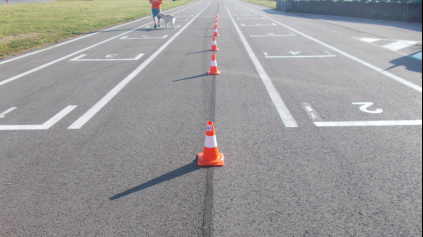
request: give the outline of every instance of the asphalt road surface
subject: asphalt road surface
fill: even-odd
[[[176,29],[153,28],[151,16],[0,62],[0,236],[422,236],[422,99],[421,24],[286,13],[239,1],[205,0],[167,11],[177,16]],[[214,121],[219,151],[225,154],[225,167],[198,168],[196,155],[203,151],[207,121]],[[211,46],[217,12],[219,16],[216,59],[220,75],[207,75],[211,65]]]

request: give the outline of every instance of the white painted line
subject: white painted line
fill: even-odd
[[[272,100],[283,122],[286,127],[292,127],[290,128],[298,127],[298,125],[281,97],[277,90],[274,86],[271,80],[257,58],[247,41],[234,19],[230,13],[226,5],[224,5],[244,45],[259,75],[262,80],[264,85]]]
[[[67,129],[80,129],[94,116],[109,102],[131,81],[161,53],[168,45],[172,42],[203,12],[211,3],[210,3],[205,7],[190,21],[182,28],[171,38],[146,60],[134,71],[116,86],[98,102],[69,127]]]
[[[273,33],[267,33],[267,35],[251,35],[250,33],[250,37],[292,37],[296,36],[295,34],[291,33],[288,35],[276,35]]]
[[[372,102],[352,102],[353,105],[361,105],[359,109],[363,112],[373,114],[378,114],[383,113],[383,109],[377,108],[379,109],[373,110],[369,110],[368,108],[374,105],[374,103]]]
[[[128,38],[128,36],[125,36],[119,39],[123,40],[143,40],[158,39],[164,39],[168,37],[168,35],[165,35],[161,37],[155,37],[143,36],[140,38]]]
[[[381,39],[371,38],[358,38],[354,37],[357,39],[359,39],[359,40],[364,42],[371,43],[379,41]]]
[[[151,22],[138,27],[133,29],[126,32],[113,37],[83,49],[76,52],[63,57],[46,64],[43,65],[18,75],[2,81],[0,81],[0,86],[4,86],[3,85],[16,80],[27,75],[45,68],[54,64],[81,53],[85,51],[105,43],[117,38],[121,37],[127,34],[143,27],[149,24],[151,24]],[[193,6],[188,6],[191,7]]]
[[[303,108],[311,119],[314,121],[320,121],[322,120],[318,114],[312,107],[309,103],[303,103],[302,106]]]
[[[386,121],[347,121],[325,122],[314,122],[314,124],[318,127],[359,127],[378,126],[421,126],[422,124],[422,120],[394,120],[388,121],[390,120]]]
[[[332,54],[325,52],[328,54],[324,55],[316,55],[298,56],[268,56],[266,52],[265,54],[264,52],[265,58],[273,59],[277,58],[281,59],[294,58],[330,58],[337,57],[336,55],[332,55]],[[296,55],[300,53],[301,52],[295,52],[291,51],[290,53],[294,55]]]
[[[266,19],[263,17],[259,18],[236,18],[239,20],[244,20],[257,19]]]
[[[311,40],[343,55],[363,65],[384,75],[396,81],[417,91],[421,93],[422,93],[422,87],[406,80],[400,77],[386,71],[369,63],[334,47],[320,41],[316,39],[301,32],[281,23],[261,13],[256,12],[259,14],[280,25],[290,30]]]
[[[241,26],[245,27],[245,26],[249,27],[247,26],[274,26],[278,25],[274,23],[270,24],[258,24],[260,23],[253,25],[249,25],[241,24]]]
[[[17,109],[17,107],[13,107],[9,109],[0,114],[0,118],[5,118],[7,114],[11,112],[16,109]]]
[[[77,107],[78,106],[70,105],[72,106],[68,106],[60,112],[43,124],[41,125],[0,125],[0,131],[5,131],[5,130],[9,131],[14,130],[47,130],[62,119],[63,118]]]
[[[190,19],[186,19],[184,20],[174,20],[177,21],[188,21]]]
[[[418,43],[417,41],[396,41],[398,42],[394,42],[383,46],[381,47],[386,48],[390,50],[395,51],[403,49],[414,45]]]
[[[137,57],[128,59],[114,59],[109,55],[105,57],[107,58],[109,56],[109,59],[81,59],[82,58],[86,56],[88,54],[83,54],[79,56],[68,61],[90,62],[100,62],[117,61],[136,61],[140,59],[144,54],[139,54]]]

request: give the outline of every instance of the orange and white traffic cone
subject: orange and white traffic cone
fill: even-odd
[[[218,152],[218,148],[213,122],[209,121],[207,124],[206,134],[203,153],[199,153],[198,156],[198,166],[224,166],[224,154]]]
[[[214,35],[213,37],[213,41],[211,51],[219,51],[218,47],[217,49],[216,39]]]
[[[216,18],[215,22],[219,22],[218,18]]]
[[[218,24],[219,23],[215,22],[215,29],[216,27],[219,28]]]
[[[216,58],[215,54],[212,54],[212,58],[210,70],[208,73],[208,75],[219,75],[221,74],[220,71],[218,71],[217,65]]]
[[[216,24],[215,26],[214,35],[215,37],[219,37],[218,30],[217,31],[218,26]]]

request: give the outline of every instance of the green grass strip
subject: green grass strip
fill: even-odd
[[[58,0],[54,2],[27,4],[18,4],[0,5],[0,60],[6,57],[18,54],[72,38],[81,35],[107,28],[120,23],[127,22],[146,16],[151,15],[151,5],[148,0],[93,0],[89,1],[77,0]],[[162,6],[162,11],[193,2],[188,0],[178,1],[165,0]]]

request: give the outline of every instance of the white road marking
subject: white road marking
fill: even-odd
[[[0,125],[0,131],[11,130],[47,130],[62,119],[63,118],[77,107],[78,106],[70,105],[72,106],[68,106],[60,112],[43,124],[41,125]]]
[[[368,113],[374,114],[378,114],[383,113],[383,109],[377,108],[379,109],[373,110],[372,110],[367,109],[373,105],[375,104],[372,102],[352,102],[353,105],[361,105],[359,109],[363,112]]]
[[[246,25],[247,27],[250,26],[276,26],[276,24],[275,23],[269,24],[258,24],[260,23],[253,25],[248,25],[242,24],[240,25],[245,27]]]
[[[13,107],[9,109],[0,114],[0,118],[5,118],[7,114],[11,112],[16,109],[17,109],[17,107]]]
[[[276,35],[273,33],[267,33],[267,35],[251,35],[250,33],[250,37],[291,37],[296,36],[295,34],[291,33],[288,35]]]
[[[123,59],[115,59],[110,57],[107,59],[80,59],[86,56],[88,54],[83,54],[79,56],[68,61],[90,62],[100,62],[117,61],[136,61],[140,59],[144,54],[140,54],[136,57],[135,58]],[[109,54],[108,56],[110,56]]]
[[[157,39],[164,39],[168,37],[168,35],[165,35],[161,37],[155,37],[143,36],[140,38],[128,38],[128,36],[125,36],[119,39],[123,40],[142,40]]]
[[[134,71],[116,86],[105,96],[84,114],[67,129],[80,129],[94,116],[109,102],[133,79],[146,67],[173,41],[208,7],[212,3],[210,3],[205,7],[190,21],[182,28],[171,38],[146,60]]]
[[[259,75],[275,106],[283,122],[286,127],[292,127],[290,128],[298,127],[298,125],[278,92],[274,85],[251,48],[236,22],[230,13],[226,5],[224,5],[244,45]]]
[[[241,20],[254,19],[266,19],[263,17],[259,18],[238,18],[236,19]]]
[[[380,120],[382,121],[344,121],[322,122],[314,122],[314,124],[318,127],[359,127],[378,126],[421,126],[422,124],[422,120],[390,120],[384,121]]]
[[[307,103],[303,103],[302,106],[310,118],[314,121],[320,121],[322,120],[318,114],[312,107],[311,105]]]
[[[296,56],[269,56],[266,54],[265,53],[265,58],[274,59],[278,58],[282,59],[293,58],[329,58],[338,57],[335,55],[333,55],[329,53],[325,52],[327,54],[325,55],[314,55]],[[290,51],[291,54],[296,55],[300,53],[301,52],[294,52]]]
[[[293,54],[291,55],[296,55],[302,53],[299,51],[290,51],[289,53]]]
[[[406,80],[400,77],[386,71],[367,62],[349,54],[332,46],[322,42],[316,39],[301,32],[281,23],[261,13],[256,12],[259,14],[280,25],[284,27],[317,43],[322,45],[347,57],[363,65],[384,75],[396,81],[417,91],[421,93],[422,93],[422,87]]]
[[[361,41],[369,43],[371,43],[379,41],[381,39],[371,38],[356,38],[359,39]]]
[[[381,47],[386,48],[390,50],[395,51],[403,49],[414,45],[418,43],[418,41],[396,41],[398,42],[394,42],[383,46]]]

